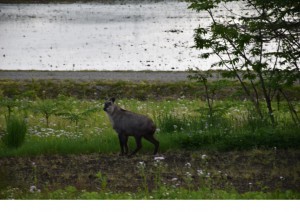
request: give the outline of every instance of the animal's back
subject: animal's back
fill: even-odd
[[[156,127],[153,121],[148,117],[144,115],[138,114],[130,111],[122,110],[122,114],[120,114],[118,118],[115,121],[115,128],[116,130],[127,134],[128,135],[141,135],[152,134],[156,131]]]

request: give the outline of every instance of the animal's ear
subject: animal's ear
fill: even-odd
[[[113,97],[109,100],[112,101],[114,103],[115,102],[115,98]]]

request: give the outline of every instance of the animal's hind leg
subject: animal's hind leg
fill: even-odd
[[[153,134],[147,134],[149,135],[145,135],[144,138],[151,142],[151,143],[155,145],[154,154],[155,156],[157,154],[159,146],[159,141],[155,139]]]
[[[135,154],[142,148],[141,137],[139,136],[135,136],[136,144],[136,149],[129,155],[131,156]]]
[[[128,153],[128,136],[124,136],[126,137],[125,140],[124,145],[125,151],[125,155],[129,154]]]

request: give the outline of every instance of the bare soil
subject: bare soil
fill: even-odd
[[[106,189],[113,192],[133,192],[143,189],[143,178],[138,167],[141,161],[145,163],[145,174],[147,178],[148,189],[153,190],[157,184],[156,176],[160,175],[161,183],[169,186],[180,187],[191,187],[196,189],[202,186],[209,186],[214,189],[234,189],[241,193],[249,191],[261,191],[288,190],[300,191],[300,150],[275,150],[253,150],[245,152],[200,152],[188,151],[168,152],[163,154],[164,160],[160,161],[159,165],[154,161],[154,156],[140,154],[134,157],[121,157],[116,154],[97,154],[81,155],[22,157],[0,158],[0,189],[9,187],[29,190],[30,186],[37,184],[37,187],[42,190],[53,190],[70,186],[74,186],[79,189],[90,191],[98,191],[102,189],[101,182],[96,176],[99,172],[107,178],[107,185]]]

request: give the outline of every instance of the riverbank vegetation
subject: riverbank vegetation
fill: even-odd
[[[274,147],[281,148],[299,148],[299,127],[295,125],[289,116],[288,105],[281,104],[277,113],[276,128],[267,120],[262,120],[254,114],[250,103],[246,101],[235,101],[225,100],[216,102],[213,116],[209,115],[205,102],[196,100],[182,98],[174,100],[153,100],[141,101],[133,99],[120,99],[117,103],[126,109],[147,115],[153,118],[158,128],[158,139],[164,141],[161,145],[161,151],[166,151],[170,149],[189,149],[226,150],[244,150],[254,148]],[[103,101],[91,100],[79,100],[72,97],[59,96],[55,99],[43,99],[31,100],[21,99],[10,102],[6,99],[2,99],[1,131],[8,137],[10,123],[17,124],[10,119],[25,119],[27,124],[23,128],[28,128],[27,141],[19,148],[6,149],[3,145],[0,155],[17,155],[73,153],[110,152],[118,151],[118,147],[113,141],[116,137],[110,126],[109,121],[102,109]],[[16,127],[16,133],[24,132]]]
[[[291,147],[299,148],[299,126],[294,123],[291,116],[288,103],[282,102],[280,98],[275,98],[273,102],[276,107],[274,114],[276,125],[266,118],[262,119],[255,111],[255,109],[239,89],[235,82],[229,81],[223,81],[209,82],[209,87],[214,89],[210,91],[210,101],[213,101],[213,108],[207,104],[207,91],[203,85],[195,83],[183,82],[170,83],[104,82],[50,81],[40,81],[4,81],[0,84],[1,92],[0,102],[2,115],[0,128],[2,132],[6,131],[10,119],[16,117],[26,120],[28,131],[27,139],[31,141],[46,136],[48,141],[61,139],[67,141],[69,136],[79,142],[89,141],[85,148],[98,149],[90,146],[95,140],[94,145],[99,145],[99,139],[108,144],[114,134],[110,129],[108,120],[102,109],[104,100],[111,96],[118,98],[118,104],[126,109],[145,114],[153,118],[157,124],[159,131],[158,136],[165,141],[161,148],[166,151],[169,147],[191,149],[195,148],[220,150],[241,149],[247,149],[257,147],[278,147],[287,148]],[[299,110],[299,87],[295,86],[289,92],[291,103],[297,112]],[[262,107],[262,111],[267,115],[267,109]],[[47,141],[39,145],[51,145]],[[48,151],[52,152],[49,147],[44,147]],[[59,153],[57,149],[52,153]],[[11,151],[22,151],[15,149]],[[23,148],[27,148],[25,143]]]

